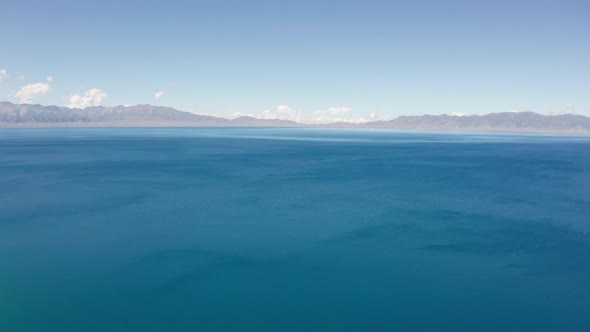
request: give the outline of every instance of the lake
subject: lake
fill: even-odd
[[[261,128],[145,128],[89,129],[0,129],[0,331],[491,331],[590,331],[590,136],[568,136]]]

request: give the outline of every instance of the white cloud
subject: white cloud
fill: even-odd
[[[72,95],[69,97],[69,101],[66,107],[73,108],[83,109],[83,108],[95,106],[99,106],[102,102],[107,96],[106,92],[96,88],[92,88],[84,93],[83,95]]]
[[[450,116],[455,116],[459,117],[466,116],[466,113],[458,112],[453,112],[448,115]]]
[[[288,120],[298,122],[305,122],[303,114],[301,111],[294,109],[287,105],[278,105],[275,110],[265,110],[258,113],[254,113],[234,112],[229,115],[230,118],[236,118],[245,116],[259,119],[274,120]]]
[[[231,119],[233,119],[241,117],[253,117],[257,118],[258,116],[254,114],[241,112],[233,112],[227,116]]]
[[[268,110],[264,111],[259,115],[255,117],[262,119],[273,119],[286,120],[295,121],[299,122],[302,121],[302,113],[298,110],[296,110],[286,105],[280,105],[274,110]]]
[[[157,101],[158,100],[166,93],[163,91],[159,91],[155,93],[154,92],[154,97]]]
[[[51,87],[50,83],[53,79],[49,80],[50,77],[48,77],[48,82],[44,82],[32,83],[28,84],[23,87],[17,92],[15,96],[19,99],[21,103],[32,103],[33,99],[44,95],[50,91]]]
[[[51,76],[47,76],[47,81],[49,82],[51,82],[55,79]]]
[[[367,122],[379,120],[378,119],[377,113],[373,112],[371,112],[365,117],[361,118],[361,121],[359,122]]]
[[[315,112],[309,122],[316,123],[325,123],[338,122],[342,122],[342,115],[352,112],[352,108],[348,107],[331,107],[325,110],[320,110]]]
[[[0,81],[1,81],[9,76],[8,75],[8,74],[6,69],[2,68],[0,68]]]
[[[339,122],[358,123],[362,123],[377,120],[377,113],[372,112],[364,116],[359,117],[352,114],[352,108],[348,107],[330,107],[329,109],[317,111],[314,113],[312,118],[308,119],[309,123],[323,124]]]
[[[360,123],[374,121],[378,119],[377,114],[373,112],[363,116],[353,116],[351,107],[331,107],[327,109],[318,111],[308,114],[302,111],[294,109],[286,105],[280,105],[274,110],[267,110],[256,114],[239,112],[235,112],[229,115],[230,118],[235,118],[243,116],[248,116],[260,119],[275,119],[296,121],[301,123],[320,124],[325,124],[337,122]]]

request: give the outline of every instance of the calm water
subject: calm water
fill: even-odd
[[[590,137],[434,134],[296,129],[0,129],[0,331],[401,331],[590,331]]]

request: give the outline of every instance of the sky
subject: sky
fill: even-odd
[[[590,115],[590,1],[559,0],[431,1],[307,1],[218,0],[214,1],[63,1],[0,0],[0,100],[15,102],[75,107],[147,104],[170,106],[184,111],[230,117],[241,115],[315,122],[342,120],[355,122],[422,114],[478,114],[509,111],[530,111],[546,114],[574,113]]]

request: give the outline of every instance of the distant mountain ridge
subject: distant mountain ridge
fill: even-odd
[[[509,112],[462,116],[440,115],[400,116],[392,120],[357,123],[306,124],[287,120],[273,119],[262,119],[246,116],[233,119],[180,111],[170,107],[148,105],[122,106],[109,107],[99,106],[82,109],[75,109],[64,107],[27,104],[15,104],[8,102],[0,102],[0,127],[81,127],[144,126],[148,127],[179,126],[196,127],[201,126],[254,127],[312,127],[335,128],[358,128],[416,130],[465,131],[541,132],[572,133],[590,134],[590,117],[572,114],[556,115],[543,115],[531,112]]]
[[[582,115],[567,114],[559,115],[544,115],[532,112],[504,112],[481,115],[458,116],[442,115],[401,116],[389,121],[378,121],[366,124],[373,128],[384,128],[407,129],[465,131],[508,131],[531,132],[555,132],[590,133],[590,118]]]
[[[173,108],[148,105],[124,106],[109,107],[99,106],[77,109],[55,106],[49,106],[26,104],[14,104],[7,102],[0,102],[0,123],[11,124],[85,124],[94,123],[100,124],[121,123],[157,123],[164,122],[187,123],[217,124],[221,125],[226,123],[230,120],[218,117],[202,115],[179,111]]]
[[[304,126],[293,121],[268,119],[259,119],[251,117],[242,117],[234,119],[205,115],[201,115],[177,110],[173,108],[152,105],[118,106],[112,107],[98,106],[79,109],[55,106],[46,106],[35,104],[15,104],[8,102],[0,102],[0,125],[9,126],[128,126],[270,126],[275,127],[282,126]]]

